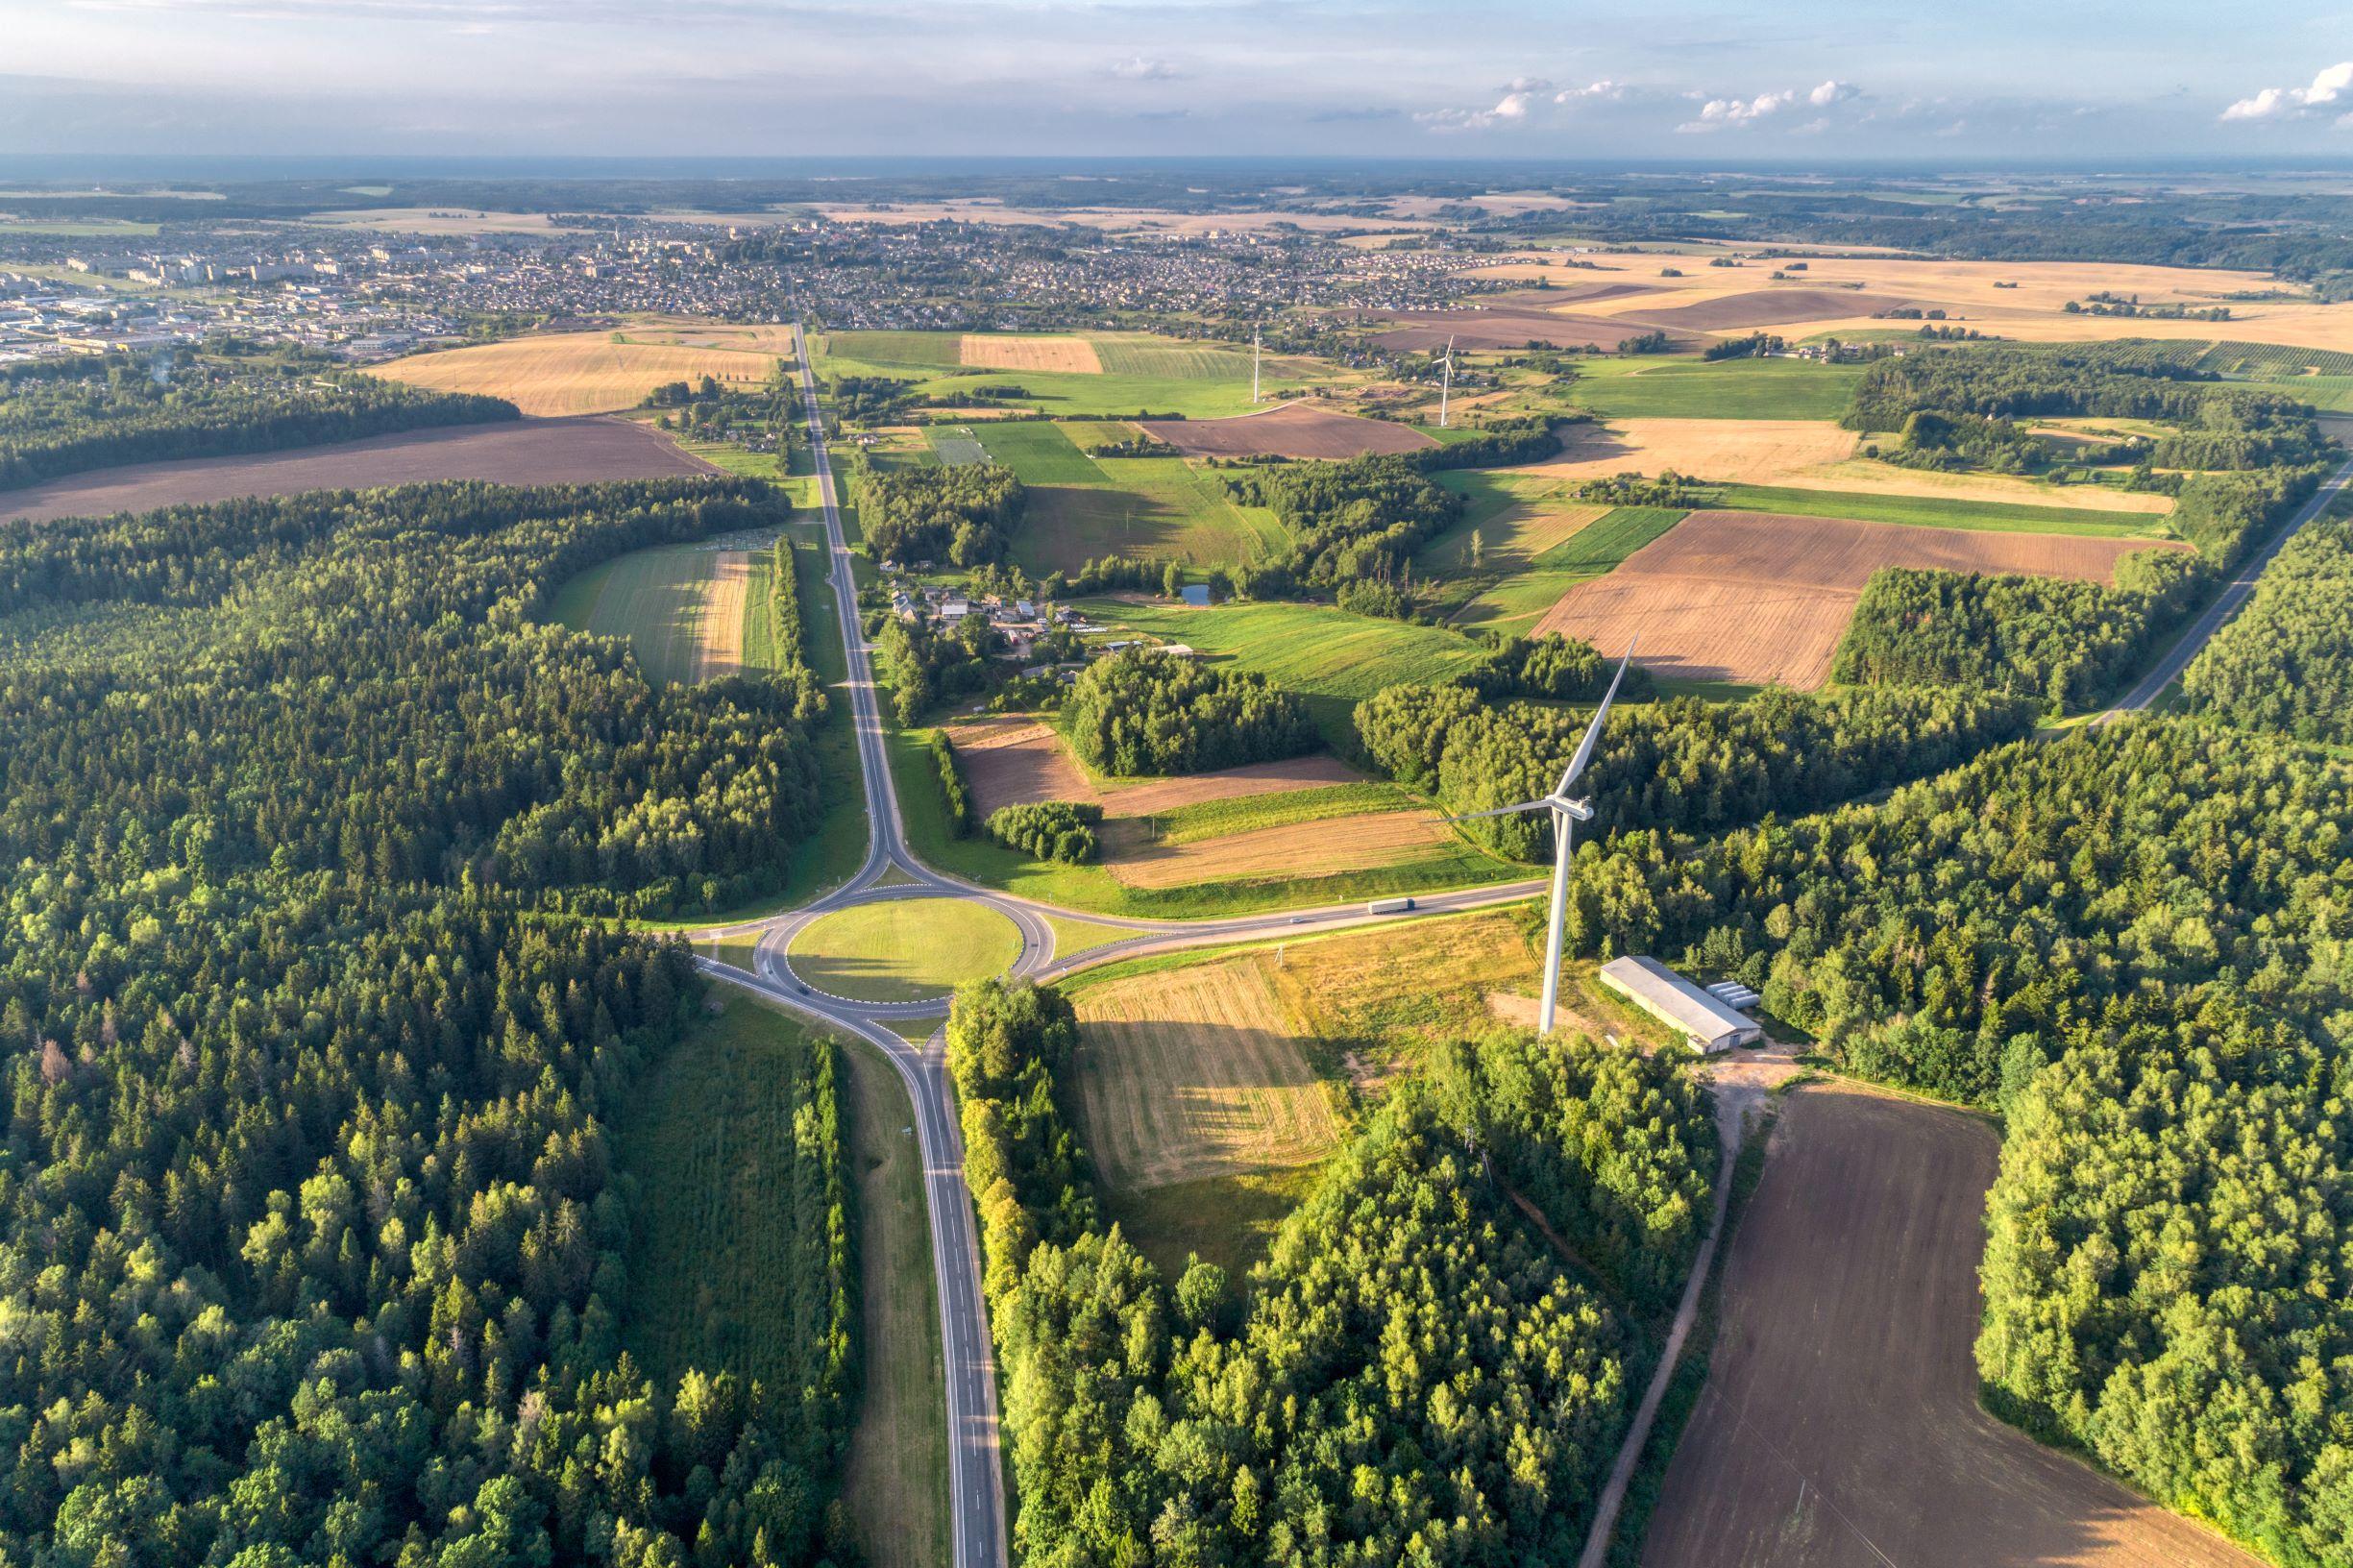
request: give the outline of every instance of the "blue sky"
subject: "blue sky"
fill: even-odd
[[[1797,0],[1774,4],[1349,0],[707,0],[689,5],[599,0],[0,0],[0,153],[784,155],[918,154],[1300,154],[1723,159],[2253,158],[2353,153],[2353,3],[2228,8],[2172,0],[1980,0],[1972,4]]]

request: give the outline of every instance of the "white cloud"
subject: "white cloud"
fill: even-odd
[[[1826,107],[1845,101],[1857,95],[1860,90],[1851,84],[1833,79],[1826,81],[1807,93],[1807,101],[1813,106],[1819,108]]]
[[[1563,88],[1555,94],[1555,103],[1569,104],[1581,99],[1593,99],[1612,102],[1621,101],[1626,97],[1628,89],[1625,84],[1603,78],[1581,87],[1573,86]]]
[[[1677,130],[1686,134],[1711,131],[1732,126],[1743,126],[1772,117],[1794,103],[1799,95],[1795,91],[1764,92],[1751,99],[1709,99],[1703,105],[1698,120],[1678,125]]]
[[[1109,74],[1118,79],[1134,81],[1165,81],[1179,79],[1184,74],[1171,62],[1163,59],[1149,58],[1139,55],[1115,61],[1108,67]]]
[[[1526,121],[1535,96],[1550,89],[1553,84],[1540,79],[1522,77],[1508,83],[1498,100],[1491,108],[1483,110],[1451,109],[1417,112],[1413,117],[1416,122],[1435,132],[1452,132],[1483,130]]]
[[[2228,106],[2219,116],[2222,120],[2262,120],[2292,117],[2313,108],[2333,103],[2353,87],[2353,61],[2333,65],[2318,72],[2308,87],[2266,87]]]

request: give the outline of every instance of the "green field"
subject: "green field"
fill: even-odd
[[[1574,404],[1606,418],[1707,418],[1794,420],[1835,420],[1844,410],[1864,367],[1781,358],[1744,358],[1714,361],[1638,358],[1583,360],[1568,392]]]
[[[1575,535],[1537,557],[1538,568],[1573,573],[1582,578],[1613,572],[1629,556],[1664,534],[1688,514],[1680,509],[1662,507],[1624,506],[1615,508]]]
[[[1088,561],[1110,553],[1199,566],[1258,559],[1283,550],[1288,535],[1265,508],[1236,505],[1213,478],[1177,457],[1087,460],[1105,479],[1100,485],[1041,485],[1030,490],[1025,517],[1013,541],[1015,560],[1035,575],[1055,569],[1072,573]]]
[[[2096,537],[2169,538],[2173,532],[2163,514],[2102,511],[2086,509],[1736,484],[1710,486],[1705,503],[1712,508],[1839,518],[1969,530],[2069,534]]]
[[[565,583],[553,597],[553,619],[575,629],[626,638],[647,676],[657,681],[684,681],[695,676],[705,611],[705,591],[719,559],[719,551],[699,547],[676,547],[632,552],[600,566]]]
[[[822,916],[796,935],[788,955],[794,973],[815,989],[836,995],[880,1002],[908,1002],[944,996],[962,982],[1003,973],[1020,955],[1022,939],[1011,920],[985,906],[948,898],[910,897],[863,904]]]
[[[1012,469],[1025,485],[1042,486],[1053,485],[1102,486],[1113,482],[1096,461],[1079,449],[1060,427],[1050,422],[1026,421],[978,425],[973,429],[989,459]]]
[[[658,1384],[672,1388],[689,1368],[759,1382],[776,1398],[797,1406],[806,1390],[821,1398],[849,1396],[851,1284],[846,1251],[833,1251],[832,1236],[848,1221],[834,1213],[827,1187],[842,1178],[834,1047],[783,1017],[739,997],[675,1045],[631,1094],[619,1136],[619,1164],[634,1182],[624,1341]]]
[[[931,1253],[931,1236],[912,1109],[898,1074],[873,1047],[853,1039],[840,1047],[850,1173],[857,1224],[863,1386],[841,1487],[870,1568],[944,1568],[952,1561],[944,1379]]]
[[[1385,686],[1405,682],[1437,682],[1469,668],[1484,651],[1462,634],[1443,628],[1353,615],[1329,606],[1295,603],[1235,603],[1209,609],[1095,600],[1081,606],[1090,619],[1119,630],[1189,645],[1235,669],[1255,672],[1306,698],[1326,737],[1343,753],[1354,748],[1350,713],[1356,703]]]
[[[1066,418],[1116,417],[1143,412],[1210,419],[1251,410],[1249,353],[1170,339],[1110,337],[1095,339],[1103,373],[992,370],[960,365],[960,333],[845,332],[820,335],[812,344],[821,376],[879,376],[910,381],[920,395],[952,401],[972,385],[1019,385],[1026,395],[1008,403]],[[1357,379],[1353,374],[1308,358],[1268,356],[1262,385],[1269,395]]]
[[[992,454],[980,440],[976,439],[968,427],[927,427],[924,433],[932,452],[942,464],[953,466],[988,462]]]
[[[1192,1256],[1225,1268],[1230,1278],[1238,1282],[1266,1253],[1282,1222],[1312,1189],[1324,1167],[1319,1164],[1207,1178],[1135,1190],[1113,1188],[1104,1190],[1105,1219],[1118,1225],[1126,1237],[1170,1279],[1179,1278]]]

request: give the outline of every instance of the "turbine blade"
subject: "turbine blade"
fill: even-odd
[[[1635,641],[1631,639],[1613,677],[1555,793],[1565,796],[1568,789],[1581,773],[1588,764],[1608,712],[1634,650]]]
[[[1483,811],[1450,817],[1443,820],[1452,823],[1524,812],[1549,806],[1549,798],[1539,798]]]

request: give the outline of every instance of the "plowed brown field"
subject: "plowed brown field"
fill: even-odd
[[[1534,342],[1558,348],[1586,347],[1608,349],[1650,329],[1647,320],[1553,313],[1542,309],[1459,309],[1402,312],[1388,319],[1395,324],[1374,334],[1383,347],[1407,353],[1442,350],[1450,338],[1462,351],[1518,349]],[[1669,332],[1680,347],[1699,341],[1688,330]]]
[[[1665,327],[1715,332],[1730,332],[1834,316],[1848,316],[1903,307],[1940,308],[1942,302],[1919,300],[1855,290],[1810,288],[1767,288],[1701,302],[1635,312],[1644,322]]]
[[[1789,1102],[1726,1264],[1721,1323],[1707,1384],[1666,1478],[1642,1557],[1646,1568],[2254,1568],[2256,1558],[1987,1415],[1978,1406],[1972,1345],[1979,1322],[1983,1197],[1996,1169],[1997,1138],[1985,1124],[1958,1113],[1841,1088],[1807,1088]]]
[[[2117,559],[2152,544],[2139,540],[1958,530],[1818,518],[1734,512],[1697,512],[1605,576],[1572,587],[1538,625],[1537,633],[1558,630],[1605,648],[1640,637],[1639,661],[1657,674],[1688,679],[1813,687],[1822,683],[1862,587],[1880,567],[1914,567],[2112,581]]]
[[[647,427],[611,418],[538,419],[438,428],[280,452],[135,465],[69,476],[47,483],[0,492],[0,515],[39,521],[325,489],[362,489],[442,480],[472,479],[522,485],[676,477],[721,472]]]
[[[1451,842],[1448,830],[1437,814],[1420,809],[1365,814],[1263,827],[1177,845],[1152,844],[1130,846],[1126,835],[1115,835],[1106,843],[1105,866],[1117,881],[1132,888],[1157,889],[1281,875],[1308,877],[1400,864],[1423,858]]]
[[[1098,788],[1078,767],[1052,727],[1027,717],[1006,716],[972,720],[947,726],[978,809],[984,816],[1003,805],[1053,799],[1102,803],[1109,818],[1143,817],[1204,801],[1353,783],[1364,776],[1329,755],[1315,755],[1251,765],[1204,774],[1114,784],[1109,790]]]
[[[1106,1185],[1118,1190],[1150,1188],[1256,1168],[1307,1164],[1329,1150],[1337,1136],[1327,1094],[1295,1043],[1296,1027],[1271,993],[1256,956],[1135,977],[1082,991],[1074,1002],[1082,1029],[1076,1082],[1084,1134]]]
[[[1253,414],[1210,420],[1140,422],[1140,428],[1186,455],[1273,455],[1315,459],[1342,459],[1368,454],[1407,453],[1436,445],[1434,438],[1401,424],[1360,418],[1294,403]]]

